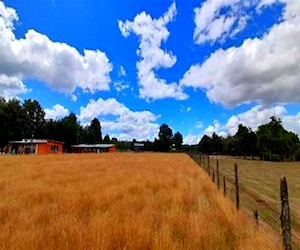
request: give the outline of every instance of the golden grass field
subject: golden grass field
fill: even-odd
[[[236,212],[234,205],[229,199],[224,198],[204,171],[196,165],[191,158],[184,154],[134,153],[105,153],[101,154],[42,156],[0,156],[0,249],[7,249],[186,249],[281,249],[281,240],[270,230],[261,226],[257,227],[252,219],[242,211]]]
[[[279,233],[281,233],[280,222],[279,216],[281,211],[280,194],[280,179],[284,176],[286,177],[288,184],[290,211],[291,211],[292,227],[293,241],[297,249],[300,249],[300,166],[300,162],[273,162],[244,160],[225,157],[217,157],[211,156],[210,165],[216,169],[216,159],[218,159],[220,172],[223,173],[230,182],[228,182],[228,194],[234,201],[234,162],[238,164],[240,191],[241,206],[247,208],[252,211],[257,210],[261,219],[262,219],[271,225]]]

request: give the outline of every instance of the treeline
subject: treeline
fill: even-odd
[[[3,98],[0,98],[0,149],[5,147],[8,141],[20,140],[24,138],[28,139],[32,138],[43,139],[50,139],[64,142],[64,151],[69,153],[71,149],[71,145],[82,143],[101,143],[99,142],[109,143],[115,139],[110,139],[107,134],[102,140],[101,126],[99,121],[96,117],[91,121],[90,125],[84,126],[80,125],[75,114],[73,113],[59,120],[45,120],[45,113],[38,101],[29,99],[24,101],[23,103],[16,99],[12,99],[7,101]]]
[[[0,97],[0,150],[3,149],[7,145],[8,141],[14,141],[24,139],[29,139],[33,138],[38,139],[50,139],[64,142],[64,152],[71,152],[71,145],[85,143],[89,144],[100,143],[115,143],[118,150],[123,151],[133,150],[136,140],[130,141],[120,141],[116,138],[112,138],[107,134],[102,139],[102,134],[100,121],[95,117],[88,126],[82,126],[77,120],[76,114],[72,113],[65,117],[59,120],[45,119],[45,112],[38,101],[29,99],[22,102],[16,99],[6,100]],[[145,151],[162,151],[167,152],[171,149],[173,144],[176,150],[181,150],[182,140],[183,142],[182,135],[178,132],[173,135],[172,130],[165,123],[160,128],[158,138],[153,141],[155,142],[147,141],[143,142]]]
[[[183,148],[182,144],[183,142],[183,138],[180,132],[178,130],[173,136],[173,132],[172,129],[165,123],[160,126],[159,132],[157,138],[155,138],[153,142],[148,140],[146,141],[139,141],[140,144],[141,142],[144,146],[143,150],[145,151],[164,152],[169,152],[170,150],[177,151],[181,151]],[[138,142],[134,139],[131,141],[120,141],[116,143],[116,146],[119,151],[125,151],[134,150],[134,144]]]
[[[237,133],[233,136],[229,136],[225,138],[221,137],[214,133],[211,137],[204,135],[198,145],[189,146],[182,145],[183,141],[181,133],[177,132],[173,135],[172,129],[166,124],[161,124],[157,138],[153,141],[143,141],[145,151],[156,151],[167,152],[171,150],[182,151],[197,150],[206,154],[220,154],[240,156],[248,156],[259,157],[265,160],[300,160],[300,145],[299,138],[295,133],[287,131],[282,125],[281,120],[275,117],[270,117],[271,121],[258,127],[256,132],[245,126],[239,125]],[[0,97],[0,150],[6,146],[8,141],[20,140],[24,138],[50,139],[64,142],[64,152],[71,152],[71,145],[85,143],[115,143],[118,150],[123,151],[133,150],[136,140],[130,141],[120,141],[116,138],[111,138],[107,134],[102,139],[101,125],[99,120],[95,118],[86,126],[81,125],[77,120],[76,114],[72,113],[65,117],[58,120],[45,120],[45,112],[40,105],[38,101],[29,99],[22,102],[16,99],[6,100]]]
[[[200,141],[197,148],[201,152],[207,154],[220,154],[240,156],[247,156],[258,157],[264,160],[280,161],[289,160],[300,160],[300,145],[299,138],[295,133],[287,131],[282,125],[281,120],[275,117],[271,117],[269,123],[259,126],[257,131],[255,132],[243,125],[239,125],[238,130],[234,136],[229,136],[225,138],[221,137],[214,133],[211,137],[204,135]]]

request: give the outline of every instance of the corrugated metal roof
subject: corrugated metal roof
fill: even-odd
[[[7,143],[14,144],[32,144],[32,143],[36,144],[43,143],[52,142],[64,144],[63,142],[55,141],[55,140],[39,139],[23,139],[20,141],[10,141]]]
[[[9,143],[20,144],[27,144],[36,143],[34,144],[41,143],[47,143],[48,141],[49,140],[39,139],[23,139],[20,141],[9,141]]]
[[[77,145],[73,145],[70,147],[77,148],[108,148],[116,146],[113,144],[79,144]]]
[[[144,144],[142,143],[134,143],[134,147],[144,147]]]

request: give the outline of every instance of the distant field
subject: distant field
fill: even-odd
[[[281,241],[263,226],[256,227],[253,221],[241,211],[237,213],[233,203],[223,197],[205,173],[185,154],[108,153],[104,154],[41,156],[0,156],[0,249],[192,249],[281,249]]]
[[[232,185],[228,185],[230,194],[233,199],[234,187],[232,184],[234,183],[234,163],[237,161],[239,173],[239,181],[241,188],[240,194],[241,198],[242,206],[246,207],[253,211],[257,209],[261,218],[267,222],[280,233],[280,221],[279,217],[281,209],[280,202],[280,191],[279,193],[280,180],[284,175],[287,179],[288,183],[289,198],[291,214],[292,224],[293,239],[300,249],[300,166],[300,162],[271,162],[234,159],[233,158],[217,157],[219,161],[220,170],[230,181]],[[216,168],[216,160],[213,156],[210,162],[212,167]]]

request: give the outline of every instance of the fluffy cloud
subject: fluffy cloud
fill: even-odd
[[[16,76],[12,76],[10,77],[6,75],[2,74],[0,74],[0,96],[2,96],[8,99],[12,98],[20,94],[28,92],[28,90],[22,81]]]
[[[300,27],[300,1],[288,1],[285,8],[282,22],[273,26],[269,32],[264,35],[261,39],[257,38],[245,40],[240,47],[232,47],[226,50],[220,49],[213,54],[201,65],[192,65],[186,73],[181,81],[181,86],[200,88],[205,89],[209,100],[216,103],[220,103],[226,106],[235,106],[245,102],[256,101],[269,104],[275,102],[300,102],[300,45],[299,41]]]
[[[223,130],[224,129],[223,127],[218,120],[214,120],[213,125],[210,125],[205,129],[204,134],[209,135],[207,136],[212,136],[214,132],[215,133],[219,135],[219,136],[226,137],[228,134],[228,132]]]
[[[170,33],[166,27],[169,22],[173,20],[176,14],[176,6],[174,2],[165,14],[161,17],[157,19],[153,19],[151,16],[144,12],[141,13],[136,16],[133,21],[126,20],[125,22],[119,21],[119,27],[123,36],[128,37],[131,32],[136,34],[140,39],[139,49],[137,51],[137,55],[141,58],[137,63],[138,78],[140,87],[139,93],[141,98],[150,99],[162,99],[168,97],[179,99],[186,99],[187,95],[183,93],[181,88],[175,83],[167,83],[166,79],[161,79],[156,76],[155,71],[160,68],[170,68],[176,63],[177,59],[171,52],[166,52],[161,49],[161,43],[166,41]]]
[[[118,93],[119,92],[120,92],[124,90],[129,88],[131,86],[123,81],[116,81],[114,84],[114,86]]]
[[[270,108],[265,108],[261,105],[257,105],[249,110],[240,114],[232,116],[228,121],[225,126],[226,130],[230,135],[234,135],[237,131],[238,127],[239,124],[243,124],[245,126],[252,128],[252,130],[256,130],[257,129],[259,125],[268,123],[270,121],[270,117],[275,116],[280,118],[284,118],[284,114],[288,111],[282,106],[277,106]]]
[[[126,71],[124,67],[122,66],[120,66],[118,74],[119,77],[123,77],[126,76]]]
[[[57,104],[53,106],[52,109],[44,109],[45,113],[45,118],[47,119],[51,119],[56,120],[64,117],[68,115],[69,114],[69,110],[62,106],[63,105]]]
[[[199,135],[189,134],[186,136],[184,136],[183,140],[183,144],[192,145],[198,144],[201,138],[201,136]]]
[[[239,124],[243,124],[245,126],[250,127],[253,131],[257,130],[258,126],[268,123],[270,121],[270,117],[274,116],[280,118],[285,129],[286,129],[300,135],[300,112],[294,116],[287,114],[287,109],[283,106],[278,105],[274,107],[267,108],[260,105],[258,105],[245,112],[235,115],[231,116],[228,120],[225,125],[220,124],[219,120],[215,120],[213,125],[208,126],[205,130],[205,134],[212,135],[214,132],[221,136],[233,135],[237,132]]]
[[[252,8],[256,7],[255,8],[257,13],[261,13],[265,7],[281,2],[286,2],[289,0],[261,0],[257,1],[233,0],[220,0],[216,1],[203,1],[200,7],[195,8],[194,11],[195,15],[194,20],[195,25],[194,36],[194,41],[198,44],[202,44],[207,42],[214,43],[218,41],[224,42],[228,37],[232,38],[238,34],[239,32],[243,31],[247,24],[247,22],[251,17]]]
[[[79,120],[84,123],[89,121],[95,117],[98,117],[101,122],[101,125],[103,129],[103,133],[107,133],[120,139],[124,139],[131,140],[134,138],[138,140],[154,139],[154,137],[158,135],[159,125],[155,123],[158,118],[159,117],[148,111],[133,111],[127,108],[124,104],[120,103],[115,99],[111,98],[106,100],[100,98],[96,101],[94,100],[90,100],[86,107],[81,107],[80,110]],[[109,120],[104,119],[108,116],[111,116],[115,118],[113,120],[109,119]]]
[[[284,127],[288,130],[298,134],[300,137],[300,112],[297,112],[299,113],[293,116],[291,115],[286,115],[282,117],[282,123]]]
[[[212,124],[207,127],[204,131],[204,133],[191,133],[184,137],[184,143],[190,145],[197,144],[200,140],[204,134],[211,136],[214,132],[220,136],[225,137],[229,135],[235,135],[238,129],[239,124],[249,127],[254,131],[256,131],[260,125],[265,124],[270,122],[270,117],[274,116],[280,118],[282,122],[283,127],[288,130],[300,135],[300,112],[295,115],[289,115],[286,108],[283,106],[278,105],[276,106],[267,108],[260,105],[258,105],[245,112],[235,115],[231,116],[226,123],[222,124],[217,120],[214,120]],[[202,128],[202,122],[197,122],[195,128]],[[201,126],[198,126],[199,123]]]
[[[249,5],[249,1],[233,0],[219,0],[217,1],[204,1],[200,7],[194,9],[195,16],[194,23],[195,21],[194,39],[197,44],[201,44],[209,41],[213,43],[220,39],[220,40],[224,40],[230,36],[234,36],[245,28],[248,17],[244,8]]]
[[[25,35],[25,38],[17,39],[13,33],[14,27],[14,22],[19,20],[15,10],[7,7],[0,0],[0,90],[0,95],[9,96],[27,91],[22,79],[37,79],[47,84],[52,88],[59,91],[67,93],[72,93],[78,87],[84,90],[92,93],[99,90],[108,90],[110,80],[109,73],[113,69],[105,53],[98,51],[85,50],[82,56],[75,48],[63,43],[55,42],[51,41],[48,37],[33,30],[29,30]]]

